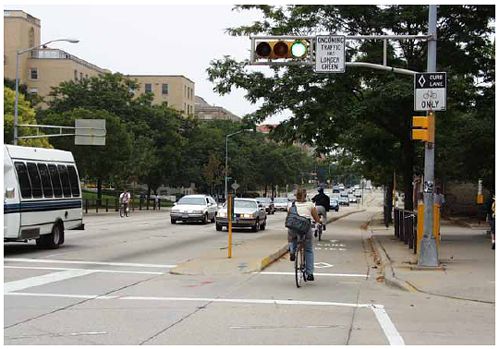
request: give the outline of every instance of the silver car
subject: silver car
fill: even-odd
[[[211,196],[205,195],[187,195],[179,199],[179,200],[172,208],[170,213],[171,219],[171,223],[174,224],[178,221],[189,222],[196,221],[200,221],[206,224],[208,221],[215,222],[215,218],[217,213],[217,205],[215,200]]]
[[[264,206],[254,199],[238,198],[234,198],[234,212],[235,216],[232,222],[232,226],[237,228],[244,227],[249,227],[255,232],[259,230],[264,230],[266,227],[267,214]],[[218,212],[216,218],[216,230],[221,231],[223,227],[227,227],[228,225],[227,211],[226,202],[223,207]]]
[[[277,211],[287,211],[288,207],[288,202],[289,202],[288,198],[282,197],[278,197],[274,198],[274,206]]]

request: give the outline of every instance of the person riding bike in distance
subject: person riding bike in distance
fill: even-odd
[[[120,204],[123,205],[124,214],[126,215],[128,209],[130,198],[130,194],[127,190],[127,188],[124,188],[124,191],[120,194],[119,199]]]
[[[324,193],[324,189],[321,187],[319,187],[318,190],[319,193],[312,198],[312,201],[315,203],[317,211],[319,215],[322,215],[322,218],[323,230],[326,230],[327,218],[327,213],[330,209],[330,198]]]
[[[317,212],[316,208],[312,202],[307,202],[306,188],[298,188],[296,194],[296,200],[295,204],[298,215],[312,219],[317,223],[320,223],[320,218]],[[313,273],[314,269],[314,256],[312,232],[312,227],[306,234],[305,239],[305,260],[307,279],[309,281],[314,281],[314,277]],[[290,260],[295,261],[295,252],[297,244],[297,233],[288,228],[288,238],[290,254]]]

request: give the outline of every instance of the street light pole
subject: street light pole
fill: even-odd
[[[14,114],[13,129],[13,144],[16,145],[18,144],[18,109],[19,87],[19,58],[21,54],[28,52],[47,45],[51,43],[56,42],[62,41],[72,43],[78,43],[80,40],[72,39],[55,39],[57,40],[52,40],[40,45],[32,47],[27,49],[21,50],[17,50],[16,55],[16,69],[15,92]]]
[[[230,137],[243,132],[253,132],[253,129],[242,129],[242,130],[226,135],[225,142],[225,200],[227,200],[228,190],[228,141],[229,137]]]

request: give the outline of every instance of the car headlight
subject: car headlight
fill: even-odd
[[[204,212],[201,210],[193,210],[192,213],[197,214],[201,214]]]
[[[227,216],[227,212],[223,211],[222,211],[218,213],[218,216],[222,218],[228,217]]]
[[[241,218],[255,218],[255,214],[243,214],[242,213]]]

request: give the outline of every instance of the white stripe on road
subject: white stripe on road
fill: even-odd
[[[151,264],[129,263],[108,262],[92,261],[79,261],[65,260],[37,259],[15,258],[5,258],[4,261],[7,262],[17,262],[38,263],[71,264],[79,264],[98,265],[121,266],[135,267],[158,268],[174,268],[178,265],[169,265]]]
[[[44,267],[39,267],[25,266],[27,267],[19,266],[6,266],[3,268],[8,269],[19,269],[42,270],[57,270],[61,271],[68,270],[90,270],[94,272],[111,273],[120,273],[139,274],[158,275],[162,275],[165,273],[161,272],[156,272],[138,271],[116,270],[111,270],[89,269],[67,268]]]
[[[373,311],[382,329],[390,344],[391,345],[405,345],[403,338],[400,335],[385,310],[383,305],[372,304],[370,307]]]
[[[103,297],[112,297],[112,299],[123,300],[163,301],[171,301],[176,302],[180,301],[195,302],[231,303],[269,304],[278,305],[299,305],[322,306],[337,306],[357,308],[369,308],[371,304],[363,304],[345,303],[321,301],[280,300],[278,299],[234,299],[212,298],[177,297],[154,297],[132,296],[103,296],[102,299],[107,299]],[[97,295],[81,295],[65,294],[43,293],[26,293],[28,292],[10,293],[6,292],[6,296],[28,296],[57,297],[80,298],[92,299],[93,298],[101,298]]]
[[[196,298],[174,297],[151,297],[129,296],[109,296],[87,295],[55,294],[21,293],[6,293],[5,296],[19,296],[50,297],[74,298],[83,299],[105,299],[128,300],[157,301],[164,301],[177,302],[181,301],[194,302],[233,303],[271,304],[272,305],[296,305],[319,306],[335,306],[357,308],[370,308],[374,313],[390,345],[406,345],[388,315],[384,309],[383,305],[373,304],[359,304],[331,302],[309,301],[301,301],[269,299],[231,299],[209,298]]]
[[[64,280],[94,273],[94,271],[90,270],[68,270],[59,272],[37,276],[15,281],[4,283],[4,290],[5,294],[16,291],[36,286],[44,285],[46,284]]]
[[[368,278],[369,276],[370,275],[363,274],[333,273],[314,273],[314,276],[323,276],[344,277],[357,277]],[[293,275],[296,273],[292,272],[254,272],[255,274],[270,275]]]

